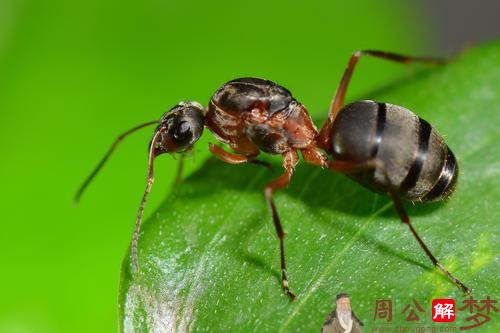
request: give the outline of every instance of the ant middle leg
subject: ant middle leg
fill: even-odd
[[[269,169],[273,168],[272,167],[272,163],[267,162],[256,159],[259,152],[253,155],[244,155],[231,153],[226,151],[220,147],[214,144],[209,143],[209,149],[211,153],[221,160],[227,163],[231,164],[235,164],[250,163],[264,166]]]
[[[283,154],[283,166],[285,171],[281,176],[267,184],[264,190],[264,193],[271,212],[273,221],[280,243],[280,254],[281,270],[282,286],[286,294],[294,301],[297,297],[291,292],[286,272],[286,263],[284,247],[284,238],[286,234],[283,229],[277,209],[272,196],[275,191],[288,185],[294,172],[294,169],[299,159],[296,151],[291,150]]]
[[[379,58],[405,64],[414,63],[414,62],[438,65],[446,63],[443,59],[428,57],[423,57],[411,56],[388,52],[373,50],[361,50],[353,53],[350,58],[334,97],[327,119],[321,129],[317,141],[320,147],[328,151],[331,151],[331,127],[339,111],[343,105],[346,92],[351,78],[359,58],[363,55]]]
[[[264,190],[265,197],[271,211],[273,221],[280,243],[280,253],[281,271],[282,285],[285,292],[291,299],[292,301],[296,299],[296,297],[290,290],[286,272],[286,262],[284,248],[284,240],[285,234],[272,196],[275,191],[284,187],[289,183],[294,171],[294,169],[299,160],[297,153],[292,150],[283,154],[283,166],[285,171],[281,176],[267,184]],[[227,152],[220,147],[209,142],[209,150],[217,157],[223,161],[230,164],[240,164],[254,161],[255,156],[249,156],[234,154]]]
[[[461,290],[467,295],[471,295],[471,290],[467,287],[457,278],[442,265],[432,253],[428,247],[424,242],[415,229],[412,224],[406,209],[403,204],[396,188],[391,182],[384,165],[380,162],[375,160],[371,160],[364,163],[353,163],[338,161],[330,161],[328,167],[332,170],[344,173],[347,173],[372,169],[377,169],[382,172],[387,193],[391,197],[396,211],[402,223],[408,226],[412,234],[435,267],[437,267]]]

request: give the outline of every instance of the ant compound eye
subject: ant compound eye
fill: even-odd
[[[181,121],[176,128],[173,134],[174,138],[175,139],[181,141],[188,138],[192,133],[190,132],[192,132],[190,124],[186,121]]]
[[[178,146],[181,150],[185,150],[190,148],[198,138],[196,131],[196,124],[191,118],[186,116],[182,116],[177,119],[174,124],[171,128],[170,134],[173,140]]]

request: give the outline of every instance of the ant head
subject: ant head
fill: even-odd
[[[204,125],[204,111],[202,105],[197,102],[191,101],[180,102],[162,116],[160,123],[155,132],[155,137],[159,136],[155,144],[155,156],[165,153],[183,152],[192,147],[195,142],[199,139],[203,131]]]

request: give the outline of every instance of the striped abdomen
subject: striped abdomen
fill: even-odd
[[[403,198],[414,201],[435,201],[445,199],[453,192],[458,174],[458,167],[455,157],[438,132],[427,122],[405,108],[387,103],[379,103],[372,101],[359,101],[343,107],[335,119],[332,130],[333,158],[337,160],[360,163],[373,159],[379,161],[383,165],[392,184]],[[348,176],[369,188],[379,192],[387,192],[387,188],[382,170],[378,166],[375,170],[353,173]]]

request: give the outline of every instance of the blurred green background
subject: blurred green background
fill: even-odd
[[[78,208],[72,207],[72,198],[77,188],[118,134],[137,124],[155,119],[180,100],[194,99],[206,104],[212,94],[222,83],[239,76],[256,76],[271,79],[289,88],[318,120],[324,117],[349,55],[354,50],[372,48],[414,54],[435,54],[435,36],[428,17],[416,2],[382,1],[257,1],[247,2],[172,1],[72,1],[0,0],[0,159],[2,230],[0,234],[0,332],[111,332],[117,329],[117,295],[121,261],[130,241],[134,222],[146,175],[147,147],[153,129],[145,130],[125,141],[89,189]],[[396,78],[410,74],[397,65],[366,59],[357,73],[348,98],[360,97]],[[150,214],[172,186],[176,163],[170,156],[163,156],[156,162],[156,184],[145,215]],[[214,138],[207,132],[197,148],[194,160],[188,160],[188,172],[194,170],[207,157],[206,143]]]

